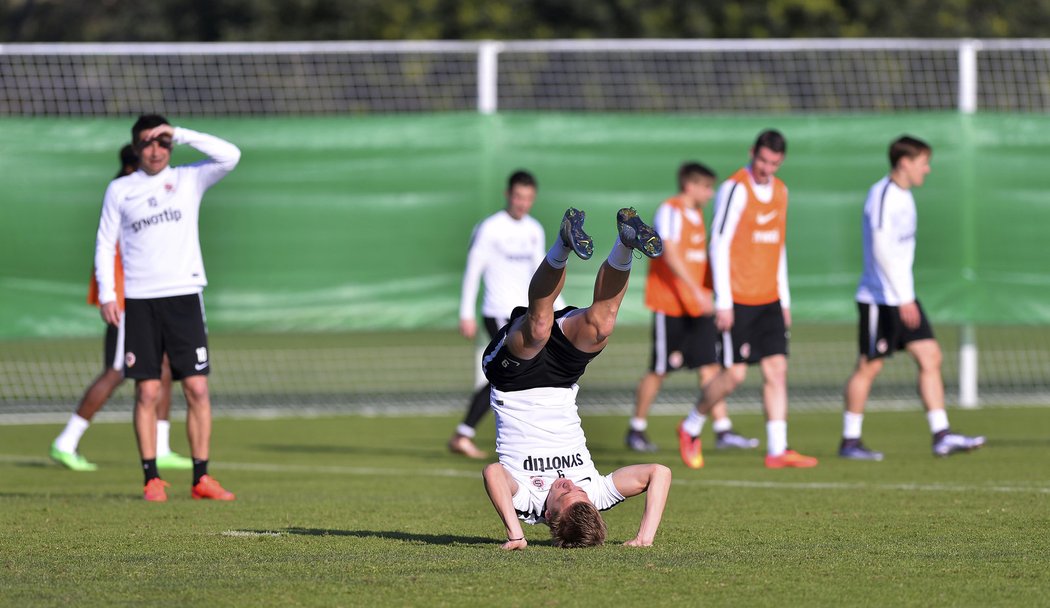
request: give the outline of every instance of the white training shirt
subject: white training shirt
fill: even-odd
[[[504,209],[485,219],[476,226],[472,234],[462,286],[459,319],[473,321],[480,281],[484,280],[485,288],[482,305],[482,316],[508,320],[515,306],[528,306],[528,289],[532,276],[546,255],[546,240],[542,225],[528,214],[517,221]],[[555,310],[564,307],[564,303],[555,303]]]
[[[914,284],[912,270],[915,252],[915,238],[917,219],[914,199],[911,192],[898,186],[887,176],[870,188],[864,208],[862,224],[863,254],[863,269],[856,294],[857,302],[897,306],[915,301]]]
[[[155,298],[200,293],[207,282],[200,248],[198,224],[200,203],[204,192],[236,167],[240,157],[239,148],[217,137],[175,126],[172,142],[189,145],[207,155],[209,159],[186,165],[166,168],[153,177],[140,170],[112,181],[105,194],[96,240],[95,264],[100,304],[116,301],[113,259],[116,245],[120,244],[125,276],[125,297],[135,299]]]
[[[491,393],[492,405],[496,419],[496,449],[500,464],[510,472],[519,485],[512,502],[520,518],[528,524],[544,523],[545,504],[552,483],[561,477],[568,478],[583,490],[597,509],[607,510],[625,499],[616,489],[611,475],[601,476],[595,467],[587,446],[576,403],[578,384],[570,388],[545,387],[518,391],[500,391],[494,388]]]
[[[747,188],[741,187],[734,188],[736,181],[729,179],[722,183],[716,195],[716,206],[709,237],[710,247],[709,255],[715,295],[715,310],[729,310],[733,308],[733,300],[730,271],[731,263],[730,249],[741,216],[748,202]],[[781,306],[789,309],[791,305],[785,244],[781,248],[778,269],[778,290]],[[749,170],[748,174],[751,187],[760,203],[769,203],[773,196],[773,179],[766,184],[756,184]],[[732,201],[727,200],[732,193]]]

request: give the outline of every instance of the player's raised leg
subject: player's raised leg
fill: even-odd
[[[663,244],[658,234],[651,227],[644,223],[633,208],[622,208],[617,213],[618,239],[614,244],[607,259],[603,262],[596,275],[592,302],[589,307],[569,314],[564,319],[562,331],[575,347],[584,352],[598,352],[606,345],[615,325],[619,309],[626,292],[633,259],[633,253],[636,249],[652,259],[662,254]]]

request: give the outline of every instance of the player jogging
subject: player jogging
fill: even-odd
[[[123,381],[124,352],[123,335],[124,328],[123,315],[124,306],[123,271],[118,246],[114,260],[114,271],[117,300],[121,315],[120,326],[107,324],[104,342],[104,370],[85,391],[75,412],[70,418],[63,430],[51,445],[50,456],[53,460],[74,471],[95,471],[98,467],[78,452],[79,441],[88,428],[95,414],[100,410]],[[157,414],[157,468],[162,469],[192,469],[192,460],[172,451],[170,447],[170,437],[171,375],[166,356],[163,362],[161,379],[162,387]],[[120,151],[121,168],[114,179],[131,174],[137,169],[138,157],[133,146],[127,143]],[[97,282],[93,268],[89,288],[88,303],[99,307]]]
[[[584,212],[569,208],[563,220],[560,235],[534,274],[528,292],[528,308],[518,308],[486,349],[483,360],[484,371],[492,384],[491,401],[496,417],[496,450],[500,461],[484,468],[485,488],[504,525],[508,539],[501,547],[507,550],[523,549],[528,545],[519,518],[528,523],[548,523],[555,546],[567,548],[601,545],[606,538],[606,526],[599,513],[629,497],[648,492],[638,534],[625,544],[632,546],[651,546],[659,525],[671,480],[670,469],[657,463],[623,467],[604,477],[597,472],[588,450],[576,403],[577,383],[588,365],[608,343],[627,286],[634,250],[655,258],[663,251],[659,236],[630,209],[622,209],[617,213],[618,239],[596,276],[592,305],[583,309],[569,307],[555,311],[554,302],[564,286],[569,253],[589,260],[594,249],[590,238],[583,230]]]
[[[702,212],[714,193],[715,173],[706,166],[695,162],[686,162],[679,167],[677,175],[679,194],[665,201],[658,207],[653,225],[665,245],[663,254],[650,262],[644,302],[653,313],[652,328],[652,353],[649,371],[641,378],[636,391],[635,412],[630,421],[625,443],[632,451],[653,452],[658,448],[646,435],[648,413],[668,373],[683,369],[697,370],[699,387],[706,385],[720,370],[718,354],[718,334],[714,323],[710,276],[707,252],[707,233]],[[759,440],[734,433],[724,400],[713,407],[712,414],[717,448],[756,448]]]
[[[791,323],[785,238],[788,192],[784,184],[776,175],[786,155],[786,139],[776,130],[766,130],[759,134],[750,152],[751,162],[724,182],[719,189],[710,249],[715,294],[716,326],[722,332],[724,369],[704,387],[702,398],[679,426],[679,444],[682,460],[689,468],[701,468],[703,461],[699,436],[705,416],[744,381],[749,365],[759,364],[764,380],[763,401],[766,418],[767,442],[766,468],[813,468],[818,460],[787,448],[787,379],[788,329]]]
[[[528,285],[534,271],[544,258],[546,239],[542,225],[529,214],[537,197],[538,183],[529,171],[519,170],[509,176],[505,193],[506,207],[477,224],[472,233],[462,285],[459,318],[460,334],[473,341],[477,333],[475,309],[480,282],[485,282],[481,312],[489,340],[506,324],[513,309],[528,303]],[[449,451],[473,458],[484,458],[487,454],[473,444],[477,425],[488,411],[491,386],[481,373],[480,362],[483,346],[477,352],[480,385],[473,395],[465,416],[448,442]],[[554,307],[559,308],[565,305],[559,300]]]
[[[944,391],[941,370],[942,353],[927,317],[915,294],[913,272],[917,218],[912,188],[922,186],[930,169],[931,148],[925,141],[903,135],[889,146],[890,173],[870,187],[864,207],[862,225],[863,269],[856,294],[859,317],[859,354],[856,367],[846,385],[843,436],[839,451],[839,457],[857,460],[883,460],[883,453],[868,449],[861,441],[864,408],[874,380],[882,369],[884,360],[898,350],[907,350],[919,367],[918,391],[924,406],[932,438],[933,455],[945,456],[978,448],[985,444],[984,436],[971,437],[951,432],[944,404]]]

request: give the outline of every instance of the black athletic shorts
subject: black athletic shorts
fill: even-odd
[[[652,330],[652,343],[653,347],[650,370],[661,375],[681,369],[696,369],[703,366],[720,362],[719,352],[721,347],[713,316],[689,317],[674,317],[655,311],[653,315]]]
[[[123,334],[124,328],[124,316],[122,312],[119,326],[114,326],[107,323],[104,341],[104,369],[122,371],[124,366]]]
[[[907,329],[900,317],[900,307],[888,305],[857,303],[859,315],[859,353],[870,359],[889,357],[896,351],[904,349],[909,342],[935,338],[926,314],[920,302],[916,301],[920,315],[920,324],[915,330]]]
[[[496,389],[503,391],[517,391],[543,387],[554,387],[567,388],[576,383],[585,371],[587,366],[601,351],[591,353],[578,350],[564,334],[561,329],[560,320],[578,309],[571,306],[555,311],[555,319],[548,341],[533,359],[524,360],[514,355],[506,345],[506,340],[513,326],[513,321],[527,313],[526,307],[517,307],[512,313],[510,322],[501,329],[485,350],[482,362],[483,370],[487,378]]]
[[[734,322],[730,332],[722,332],[723,348],[723,363],[726,367],[736,363],[756,364],[764,358],[775,355],[788,355],[788,332],[784,322],[783,312],[780,301],[768,304],[760,305],[750,305],[734,304]]]
[[[151,299],[126,299],[125,322],[125,377],[137,379],[160,379],[163,353],[167,353],[171,367],[173,379],[180,380],[188,376],[209,374],[210,366],[203,301],[201,293]]]

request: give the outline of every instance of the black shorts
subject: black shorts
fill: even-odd
[[[920,302],[916,301],[920,315],[920,324],[915,330],[907,329],[900,317],[900,307],[877,304],[857,303],[859,315],[859,353],[870,359],[889,357],[896,351],[904,349],[909,342],[934,338],[932,328]]]
[[[188,376],[209,374],[210,368],[203,300],[200,293],[152,299],[126,299],[125,366],[125,377],[137,379],[160,379],[163,354],[167,353],[171,367],[173,379],[180,380]]]
[[[108,370],[111,369],[118,371],[122,371],[124,366],[124,327],[125,319],[122,312],[119,326],[114,326],[107,323],[104,341],[104,369]]]
[[[600,352],[584,352],[577,349],[561,330],[561,319],[576,311],[575,307],[571,306],[555,311],[554,320],[549,339],[536,356],[531,359],[522,359],[514,355],[506,345],[506,339],[514,326],[513,322],[528,311],[525,307],[517,307],[512,314],[511,322],[504,326],[486,348],[482,361],[483,370],[487,378],[494,387],[502,391],[517,391],[545,387],[567,388],[573,386],[583,374],[587,366]]]
[[[788,332],[784,322],[783,312],[780,301],[768,304],[760,305],[750,305],[734,304],[734,322],[730,332],[723,332],[723,363],[726,367],[738,363],[754,364],[769,356],[780,355],[788,355]]]
[[[652,342],[653,346],[650,370],[661,375],[681,369],[696,369],[702,366],[719,363],[719,351],[721,346],[713,316],[689,317],[676,317],[657,312],[653,314],[652,331]]]
[[[488,334],[490,342],[494,338],[501,328],[509,322],[509,319],[505,318],[483,317],[483,324]]]

